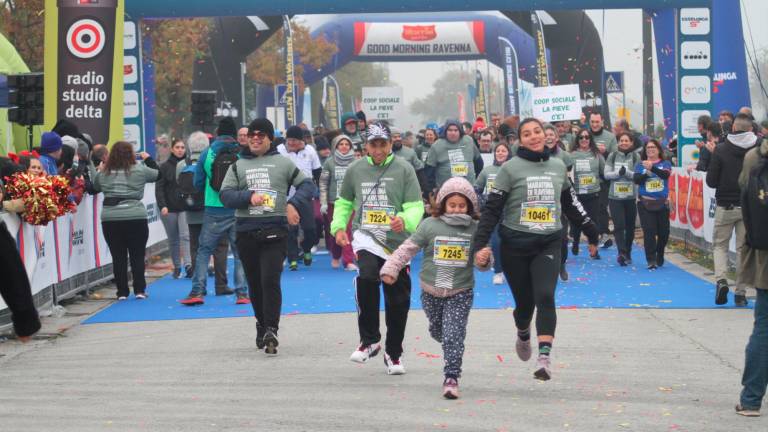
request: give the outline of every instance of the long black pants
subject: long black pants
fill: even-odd
[[[670,232],[669,209],[666,205],[661,209],[657,211],[649,211],[641,201],[637,205],[644,237],[644,247],[647,261],[649,265],[663,263],[665,248],[669,238]]]
[[[599,219],[600,205],[600,198],[598,193],[578,195],[578,198],[585,210],[587,214],[593,222],[597,223]],[[580,242],[582,231],[580,227],[575,224],[571,224],[571,234],[574,244],[578,244]]]
[[[30,336],[39,330],[41,326],[37,310],[35,306],[27,273],[15,241],[7,229],[6,225],[0,220],[0,274],[3,280],[0,284],[0,294],[11,311],[11,317],[17,335],[23,337]]]
[[[379,327],[380,287],[383,284],[385,306],[385,318],[387,329],[385,348],[386,353],[393,359],[399,359],[403,351],[402,345],[410,306],[411,294],[410,266],[406,266],[399,274],[395,284],[391,285],[381,283],[379,276],[380,270],[386,260],[364,250],[358,253],[359,274],[356,280],[356,297],[358,309],[358,324],[361,343],[366,346],[378,342],[382,339]]]
[[[215,289],[217,293],[226,291],[228,287],[227,274],[227,254],[229,250],[228,239],[226,236],[222,236],[213,254],[215,281]],[[199,239],[202,228],[202,224],[188,224],[190,236],[190,251],[192,268],[189,274],[194,274],[194,266],[196,262],[197,252],[199,245]]]
[[[136,220],[102,221],[102,230],[113,261],[113,271],[118,297],[129,295],[128,280],[128,265],[129,259],[133,281],[133,289],[134,295],[144,293],[146,288],[145,274],[145,252],[148,239],[148,223],[146,219],[134,219]]]
[[[610,182],[606,181],[601,181],[601,189],[599,195],[599,207],[596,220],[594,219],[598,225],[599,230],[601,235],[610,234],[609,223],[609,215],[608,211],[609,203]]]
[[[288,231],[287,248],[287,254],[289,261],[297,261],[301,258],[300,254],[310,252],[312,247],[315,245],[315,240],[317,236],[314,226],[310,229],[305,229],[302,226],[303,236],[300,246],[298,241],[299,233],[299,226],[290,226]]]
[[[632,244],[633,244],[637,213],[637,205],[635,199],[619,200],[610,199],[609,202],[610,211],[614,226],[614,235],[618,251],[626,257],[631,257]]]
[[[555,305],[555,291],[561,263],[561,237],[554,238],[549,242],[531,250],[531,254],[521,255],[519,251],[512,252],[504,243],[502,236],[501,256],[502,264],[506,279],[511,289],[515,302],[514,316],[516,327],[521,330],[529,329],[533,317],[534,311],[537,310],[536,323],[537,334],[554,336],[557,321]]]
[[[247,232],[237,232],[237,240],[236,244],[249,289],[249,295],[253,310],[259,326],[278,329],[282,303],[281,278],[285,256],[287,232],[283,234],[281,239],[273,241],[258,241],[256,230]]]

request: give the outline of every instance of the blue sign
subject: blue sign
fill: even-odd
[[[0,73],[0,108],[8,107],[8,97],[7,76]]]
[[[605,77],[604,81],[606,90],[606,93],[624,93],[623,80],[624,72],[605,72]]]

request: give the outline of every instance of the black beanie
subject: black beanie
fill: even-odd
[[[219,122],[217,129],[217,136],[226,136],[237,137],[237,127],[233,118],[231,117],[223,117]]]
[[[314,138],[314,139],[316,150],[332,149],[328,141],[324,136],[320,135]]]
[[[266,133],[271,142],[274,140],[274,127],[270,120],[262,118],[255,119],[248,125],[249,134],[258,131]]]
[[[304,136],[304,131],[298,126],[293,125],[289,127],[286,132],[286,139],[295,138],[293,139],[303,140]]]
[[[358,120],[361,120],[365,122],[367,121],[365,114],[362,110],[356,113],[356,118],[357,116]]]

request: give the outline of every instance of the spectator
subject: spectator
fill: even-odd
[[[703,115],[698,118],[697,123],[698,131],[702,138],[701,140],[697,140],[695,143],[699,150],[699,159],[695,169],[698,171],[708,171],[711,158],[711,153],[706,145],[707,139],[707,131],[713,120],[707,115]]]
[[[744,226],[741,209],[741,191],[738,181],[742,168],[745,154],[757,144],[757,137],[752,131],[752,122],[747,114],[739,113],[734,121],[732,133],[728,135],[726,141],[718,145],[712,155],[711,164],[707,173],[706,180],[708,186],[716,190],[715,194],[717,205],[715,212],[715,221],[713,237],[713,249],[715,267],[716,289],[716,304],[721,305],[727,303],[727,296],[729,289],[727,278],[729,244],[734,230],[736,231],[736,253],[737,269],[740,264],[745,237]],[[741,307],[747,306],[746,293],[746,286],[740,273],[737,276],[737,283],[734,300],[736,306]]]
[[[758,416],[768,383],[768,368],[766,364],[766,356],[768,352],[768,243],[766,243],[766,212],[764,204],[765,199],[759,200],[759,184],[765,181],[765,167],[761,176],[756,167],[768,163],[768,140],[763,139],[759,147],[749,151],[744,158],[743,167],[739,179],[739,185],[745,192],[742,209],[747,237],[742,252],[739,273],[744,283],[754,286],[757,292],[757,298],[755,304],[753,331],[746,349],[744,372],[742,378],[743,389],[740,396],[740,401],[736,408],[737,413],[744,416]]]
[[[479,149],[481,153],[491,153],[491,149],[493,141],[493,133],[489,130],[485,130],[479,133]]]
[[[154,160],[145,152],[138,154],[144,163],[137,163],[132,143],[121,141],[113,145],[108,159],[99,172],[91,172],[95,190],[104,194],[103,208],[101,216],[103,233],[113,259],[113,270],[118,300],[126,300],[129,294],[128,279],[128,264],[129,258],[133,280],[133,291],[137,300],[146,299],[145,254],[149,232],[146,209],[142,201],[146,183],[156,182],[159,175],[159,168]]]
[[[174,266],[173,279],[181,278],[182,267],[185,271],[187,277],[191,277],[191,262],[189,246],[189,230],[186,218],[185,207],[176,178],[177,164],[186,159],[186,147],[182,139],[174,139],[171,148],[171,155],[160,167],[160,175],[156,185],[155,192],[157,205],[160,209],[160,217],[167,235],[172,262]]]
[[[721,125],[721,127],[724,123],[728,122],[732,124],[735,118],[734,119],[734,115],[731,111],[725,110],[724,110],[719,113],[718,117],[718,121]]]
[[[58,175],[58,160],[61,158],[63,145],[60,136],[54,132],[47,132],[42,134],[40,149],[40,161],[46,174],[51,175]]]
[[[761,136],[764,137],[768,136],[768,120],[765,120],[761,122]]]
[[[246,127],[242,127],[238,129],[237,134],[237,141],[241,148],[247,148],[248,146],[249,141],[248,134],[248,128]]]

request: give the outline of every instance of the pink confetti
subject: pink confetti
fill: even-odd
[[[497,354],[496,356],[497,360],[501,363],[505,362],[504,361],[503,357],[501,355]]]
[[[417,353],[417,356],[426,358],[431,359],[435,359],[440,358],[440,355],[438,355],[422,351],[422,352]]]

